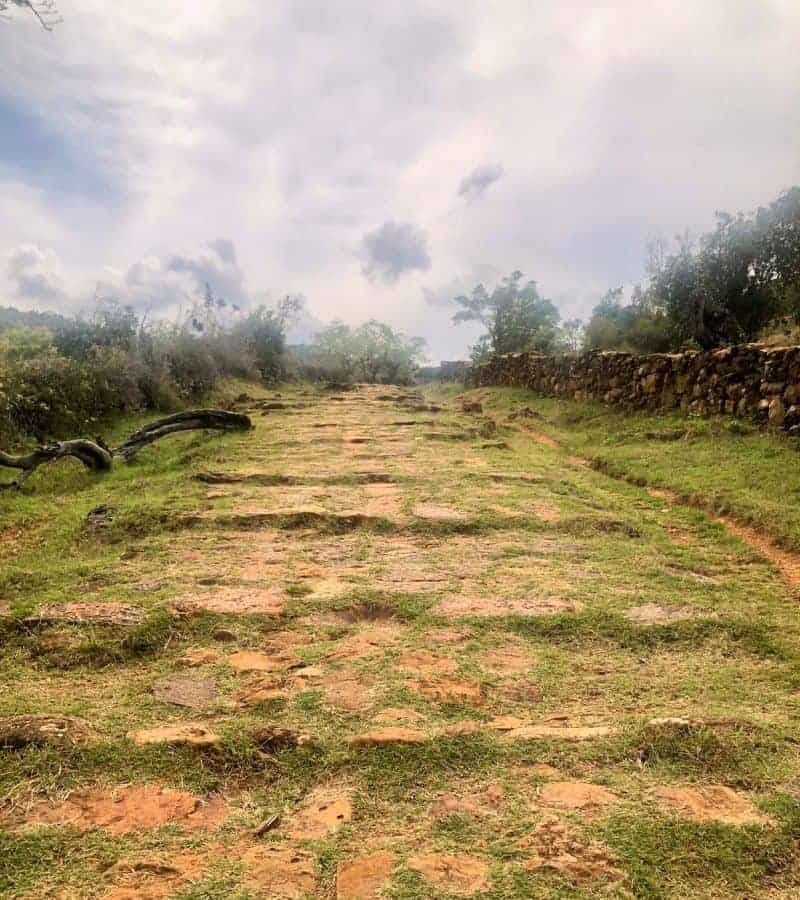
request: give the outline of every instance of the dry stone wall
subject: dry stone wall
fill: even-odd
[[[472,371],[471,382],[480,385],[508,385],[528,388],[546,395],[582,401],[599,401],[652,410],[679,408],[694,414],[721,414],[755,419],[800,434],[800,346],[776,348],[750,344],[709,351],[639,356],[623,352],[594,351],[579,355],[544,356],[533,353],[521,353],[495,357]]]

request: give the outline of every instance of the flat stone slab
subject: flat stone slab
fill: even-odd
[[[656,796],[667,806],[696,821],[715,821],[733,825],[761,824],[766,825],[773,824],[771,819],[760,812],[748,798],[723,785],[706,785],[689,787],[667,786],[656,789]]]
[[[364,733],[351,737],[348,741],[349,746],[357,748],[375,747],[396,744],[420,744],[428,740],[427,735],[421,731],[407,727],[393,726]]]
[[[43,608],[36,614],[25,619],[25,624],[66,624],[106,626],[134,626],[142,622],[144,615],[143,608],[127,604],[96,602],[76,602],[60,605],[49,605]]]
[[[623,613],[624,617],[637,624],[651,625],[682,621],[696,618],[696,614],[689,610],[678,607],[665,606],[654,603],[649,603],[630,608]]]
[[[205,800],[188,793],[150,784],[98,788],[74,791],[63,802],[40,801],[24,812],[24,818],[16,824],[26,827],[46,825],[63,825],[84,830],[100,828],[117,835],[157,828],[167,824],[176,824],[189,830],[202,830],[216,828],[226,817],[228,809],[224,800],[218,796]]]
[[[503,731],[503,737],[509,740],[561,740],[578,742],[613,736],[617,730],[613,727],[604,725],[580,726],[535,724],[529,724]]]
[[[409,868],[420,873],[424,880],[434,887],[446,893],[467,896],[485,890],[489,883],[489,866],[483,859],[461,854],[429,853],[411,857],[407,863]]]
[[[211,648],[194,648],[187,651],[177,659],[177,664],[184,667],[189,668],[201,667],[219,661],[222,655],[218,650]]]
[[[442,601],[435,607],[435,611],[449,617],[498,617],[510,615],[540,616],[579,612],[583,608],[580,603],[556,597],[530,597],[518,598],[496,597],[456,597]]]
[[[601,807],[612,804],[618,801],[618,796],[611,791],[601,786],[583,782],[553,781],[543,786],[539,792],[539,800],[544,804],[566,809],[584,810]]]
[[[204,611],[224,615],[263,615],[276,616],[281,614],[285,608],[286,598],[284,591],[276,588],[269,589],[247,588],[227,588],[209,592],[197,593],[185,596],[174,601],[173,608],[177,614],[191,614]]]
[[[255,651],[243,650],[226,657],[227,663],[235,670],[239,672],[262,672],[266,673],[285,672],[297,668],[302,668],[304,664],[300,657],[290,651],[285,651],[273,653],[266,653]]]
[[[213,706],[217,699],[218,693],[216,679],[208,677],[182,676],[176,675],[162,679],[153,686],[153,695],[159,701],[185,707],[201,709]]]
[[[214,747],[219,745],[221,738],[202,723],[187,722],[185,723],[159,726],[152,728],[128,732],[128,738],[140,746],[160,744],[193,746],[199,748]]]
[[[466,521],[468,517],[466,513],[448,506],[424,503],[415,505],[412,510],[412,515],[423,520],[436,521],[461,522]]]

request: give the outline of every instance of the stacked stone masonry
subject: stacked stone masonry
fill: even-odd
[[[544,356],[529,352],[499,356],[472,371],[471,382],[480,386],[501,385],[524,387],[548,396],[568,398],[577,401],[598,401],[651,410],[679,408],[688,413],[704,415],[719,414],[754,419],[800,434],[800,347],[768,347],[750,344],[709,351],[640,356],[620,352],[594,351],[579,355]]]

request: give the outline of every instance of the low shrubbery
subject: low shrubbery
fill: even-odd
[[[71,319],[56,317],[47,326],[22,324],[19,316],[0,316],[0,445],[6,446],[30,436],[41,442],[91,432],[102,420],[146,410],[168,410],[200,401],[211,392],[221,377],[272,378],[282,375],[286,314],[286,303],[274,311],[261,308],[240,319],[234,326],[220,326],[209,303],[204,302],[201,314],[195,309],[183,325],[158,324],[147,326],[131,309],[107,302],[98,308],[91,317]],[[2,331],[4,318],[11,326]]]

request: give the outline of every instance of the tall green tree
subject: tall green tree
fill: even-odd
[[[479,339],[471,350],[473,361],[480,362],[488,355],[503,354],[531,350],[546,353],[553,352],[558,343],[560,317],[557,309],[553,303],[540,295],[535,281],[529,280],[523,284],[523,272],[515,271],[500,281],[490,295],[482,283],[477,285],[468,297],[463,295],[454,298],[454,302],[461,307],[452,319],[456,323],[478,321],[487,329],[486,334]]]

